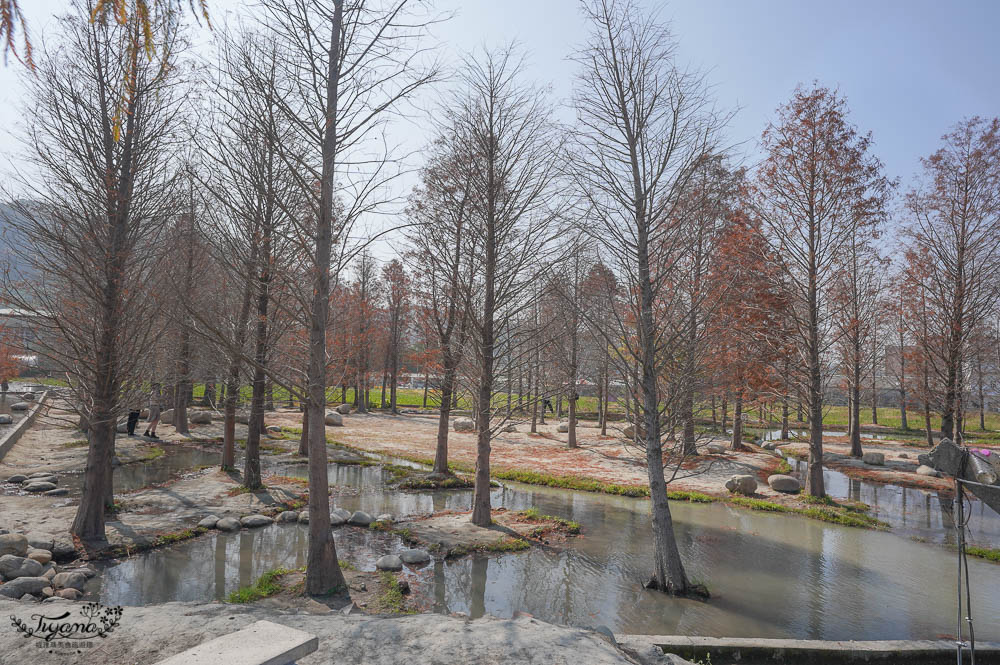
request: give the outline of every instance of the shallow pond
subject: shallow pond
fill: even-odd
[[[115,493],[125,492],[168,481],[175,475],[201,467],[220,464],[220,452],[182,445],[173,445],[162,441],[156,444],[164,450],[164,455],[147,462],[134,462],[113,467],[113,487]],[[82,492],[83,472],[60,474],[60,487],[67,487],[72,494]]]
[[[957,543],[954,520],[954,500],[935,491],[902,487],[857,479],[835,470],[824,468],[824,484],[826,492],[832,497],[859,501],[870,505],[870,515],[890,524],[894,533],[903,536],[913,536],[931,542],[952,544]],[[1000,515],[970,494],[966,497],[965,516],[967,521],[966,536],[968,542],[985,547],[1000,547]],[[806,461],[790,457],[786,459],[792,467],[795,475],[801,479],[807,467]]]
[[[440,611],[507,617],[524,610],[544,620],[581,626],[607,625],[615,631],[630,633],[852,639],[931,638],[954,631],[956,555],[946,549],[888,533],[848,528],[802,518],[747,511],[720,504],[703,505],[672,502],[677,538],[690,576],[707,584],[714,595],[710,601],[681,600],[641,588],[650,575],[649,501],[513,484],[493,491],[494,507],[529,508],[581,522],[584,534],[561,547],[537,547],[522,553],[434,562],[420,570],[406,570],[416,589],[422,589]],[[112,564],[88,588],[89,595],[106,603],[135,605],[168,601],[219,599],[271,568],[304,565],[307,528],[296,524],[274,526],[231,534],[212,534]],[[470,490],[441,492],[362,491],[332,498],[335,506],[400,516],[471,507]],[[969,559],[978,638],[1000,640],[1000,565]],[[404,547],[396,536],[344,526],[335,530],[339,556],[366,570],[373,570],[376,557]],[[364,489],[385,481],[377,467],[331,467],[331,475]]]

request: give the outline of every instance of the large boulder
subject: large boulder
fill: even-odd
[[[378,570],[393,571],[398,571],[402,570],[403,564],[401,558],[395,555],[385,555],[376,560],[375,565]]]
[[[0,414],[0,425],[8,425],[13,423],[13,417],[9,414]]]
[[[331,526],[341,526],[345,524],[350,520],[352,513],[342,508],[334,508],[331,512],[331,516],[330,520]]]
[[[864,452],[861,460],[866,464],[880,466],[884,466],[885,462],[884,454],[880,452]]]
[[[34,559],[12,555],[4,555],[0,557],[0,575],[6,580],[10,580],[22,577],[38,577],[42,575],[43,569],[43,565]]]
[[[190,411],[189,418],[189,423],[194,424],[211,424],[213,420],[212,413],[206,410]]]
[[[277,519],[278,523],[288,523],[297,522],[299,515],[298,511],[288,510],[289,511],[284,511],[278,514]]]
[[[420,549],[408,549],[403,551],[399,555],[399,557],[403,563],[410,565],[420,565],[428,563],[431,559],[430,555],[427,551]]]
[[[266,526],[271,524],[275,521],[271,517],[259,514],[255,514],[242,517],[240,520],[241,525],[248,528],[253,528]]]
[[[65,588],[67,589],[62,589],[55,592],[55,595],[61,598],[68,600],[74,601],[79,599],[82,595],[82,591],[74,588]]]
[[[757,486],[757,482],[754,476],[746,474],[736,474],[726,481],[725,486],[731,493],[741,494],[747,496],[751,496],[756,492]]]
[[[16,474],[7,478],[5,482],[10,483],[14,483],[19,484],[26,480],[27,480],[27,476],[23,474]]]
[[[923,476],[936,477],[940,477],[941,473],[935,469],[929,466],[921,464],[916,470],[916,473]]]
[[[298,524],[309,524],[309,510],[304,510],[299,513],[298,518]]]
[[[43,482],[33,481],[24,485],[22,489],[28,492],[37,493],[45,492],[56,489],[56,484],[49,482]]]
[[[51,550],[54,560],[58,561],[62,561],[74,558],[78,555],[75,546],[71,543],[58,541],[53,543]]]
[[[568,433],[569,429],[569,427],[568,423],[560,423],[557,428],[558,433]]]
[[[215,528],[221,531],[236,531],[240,529],[242,523],[238,519],[231,517],[227,517],[218,520]]]
[[[173,424],[174,420],[174,409],[168,409],[161,412],[160,422],[164,424]]]
[[[707,453],[712,454],[726,454],[726,446],[722,444],[715,443],[711,443],[706,446]]]
[[[0,536],[0,556],[11,554],[22,557],[26,556],[29,546],[28,540],[24,535],[18,534],[5,534]]]
[[[23,484],[27,484],[37,482],[43,482],[50,483],[55,485],[58,484],[58,477],[52,474],[46,474],[44,475],[34,475],[30,476],[25,480]]]
[[[213,515],[209,515],[198,522],[197,527],[208,529],[215,529],[219,521],[219,517]]]
[[[354,511],[347,520],[349,524],[357,526],[369,526],[375,519],[369,514],[362,511]]]
[[[801,484],[798,479],[788,475],[780,474],[776,474],[768,477],[767,481],[770,487],[776,491],[786,493],[798,493],[801,489]]]
[[[27,402],[15,402],[10,405],[10,409],[13,411],[25,411],[29,409],[31,405]]]
[[[34,401],[36,398],[36,394],[33,392],[29,391],[24,393],[21,396],[22,399],[28,401]]]
[[[453,424],[454,431],[459,432],[471,432],[475,431],[475,425],[474,421],[468,418],[456,418]]]
[[[53,577],[51,583],[54,589],[60,589],[69,588],[83,591],[87,579],[86,575],[80,572],[72,571],[58,573]]]
[[[343,418],[341,414],[335,411],[327,411],[325,415],[324,421],[325,425],[330,426],[343,426]]]
[[[39,594],[47,587],[51,586],[50,581],[44,577],[20,577],[0,585],[0,595],[12,598],[18,599],[27,594]]]
[[[349,403],[345,403],[336,407],[336,411],[341,414],[346,415],[350,413],[352,407]]]
[[[54,545],[53,538],[49,535],[43,533],[31,532],[26,535],[28,543],[32,549],[39,549],[52,550]]]
[[[51,551],[47,549],[30,549],[27,554],[27,557],[36,561],[43,565],[49,563],[53,557]]]

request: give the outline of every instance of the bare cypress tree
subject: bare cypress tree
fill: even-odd
[[[284,116],[295,129],[305,150],[288,157],[290,171],[298,177],[300,190],[308,193],[303,249],[309,253],[307,321],[308,331],[308,366],[306,374],[309,441],[310,522],[306,580],[306,592],[325,595],[345,585],[330,529],[325,422],[327,375],[327,331],[330,321],[331,271],[336,276],[349,258],[346,248],[352,223],[365,212],[376,210],[386,201],[376,195],[399,172],[386,147],[384,130],[388,115],[401,109],[401,103],[417,89],[437,77],[437,68],[425,64],[415,43],[431,20],[416,3],[400,0],[377,2],[334,0],[262,0],[266,23],[282,47],[281,64],[285,77],[296,85],[282,101]],[[336,199],[344,201],[344,214],[335,216]]]
[[[651,586],[677,595],[703,591],[688,581],[676,542],[667,497],[661,417],[678,393],[660,389],[666,355],[683,341],[676,326],[683,303],[671,301],[671,280],[677,278],[677,261],[687,240],[686,230],[678,221],[682,196],[703,158],[715,152],[720,119],[712,110],[701,76],[678,69],[674,60],[675,42],[668,29],[627,1],[595,0],[584,5],[591,28],[587,47],[575,54],[581,68],[573,98],[578,122],[573,138],[573,179],[588,214],[583,231],[594,236],[629,300],[616,321],[628,348],[622,360],[624,377],[636,400],[636,443],[643,449],[650,484],[654,549],[654,576]]]
[[[940,373],[944,391],[940,401],[942,436],[955,440],[961,440],[963,368],[969,362],[968,345],[977,328],[996,305],[1000,291],[1000,119],[971,118],[956,125],[943,139],[944,145],[930,157],[923,160],[924,176],[906,200],[915,218],[910,231],[917,251],[928,257],[925,261],[927,293],[932,314],[928,327],[940,336],[942,343],[928,348],[937,351],[931,359]]]
[[[123,25],[90,20],[87,8],[75,3],[73,14],[60,20],[61,47],[41,53],[35,74],[28,81],[30,103],[26,113],[26,147],[41,176],[44,188],[23,182],[31,200],[13,205],[18,217],[7,221],[19,231],[25,245],[21,254],[37,278],[26,281],[8,273],[5,282],[8,301],[34,313],[48,343],[45,352],[66,376],[81,411],[89,423],[89,444],[82,499],[70,531],[87,547],[106,546],[105,511],[112,499],[112,460],[117,417],[137,401],[143,366],[157,339],[156,319],[159,247],[175,191],[170,162],[172,135],[178,124],[180,101],[177,59],[183,47],[170,14],[152,16],[164,57],[148,59],[135,51],[142,27],[135,19]]]
[[[542,91],[522,84],[523,64],[511,48],[486,53],[479,59],[468,57],[460,75],[460,87],[447,113],[458,139],[464,143],[463,153],[469,155],[473,212],[469,229],[482,256],[475,287],[465,302],[471,322],[472,371],[477,428],[477,454],[472,523],[487,527],[492,521],[490,501],[490,453],[492,436],[505,422],[494,402],[503,353],[509,352],[509,327],[502,324],[530,305],[531,288],[544,263],[544,252],[555,213],[551,205],[559,139]]]
[[[882,174],[882,164],[871,154],[872,136],[859,133],[848,119],[846,101],[834,91],[818,86],[797,89],[789,103],[780,107],[777,120],[766,128],[761,142],[768,156],[757,173],[756,194],[753,198],[754,213],[761,219],[771,252],[779,259],[780,274],[795,302],[789,312],[792,325],[802,351],[810,432],[809,466],[805,484],[807,492],[816,497],[825,495],[822,467],[823,455],[823,414],[824,386],[829,377],[827,353],[837,338],[832,326],[830,291],[839,263],[856,232],[880,219],[891,184]]]

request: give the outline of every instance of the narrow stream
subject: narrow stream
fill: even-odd
[[[547,621],[585,626],[605,624],[617,632],[824,639],[901,639],[934,638],[954,632],[956,555],[944,548],[888,533],[849,528],[797,517],[753,512],[717,504],[671,503],[678,542],[690,576],[708,585],[713,595],[711,601],[682,600],[641,588],[650,575],[649,502],[644,500],[513,484],[492,492],[494,507],[531,508],[581,522],[584,534],[561,547],[537,547],[522,553],[434,562],[419,570],[406,569],[414,587],[427,593],[437,611],[508,617],[521,610]],[[102,575],[89,582],[88,595],[110,604],[138,605],[178,600],[218,600],[272,568],[305,565],[307,527],[296,524],[274,526],[230,534],[215,533],[108,565]],[[331,465],[331,478],[344,486],[332,502],[339,507],[405,516],[447,509],[465,510],[471,507],[471,491],[419,492],[384,491],[385,475],[379,468]],[[970,558],[977,638],[1000,640],[1000,566]],[[344,526],[335,530],[339,556],[368,571],[377,557],[404,547],[396,536]]]

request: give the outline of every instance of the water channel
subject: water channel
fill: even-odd
[[[933,638],[954,632],[956,554],[939,545],[915,541],[903,534],[855,529],[792,516],[753,512],[720,504],[671,503],[679,545],[690,576],[708,585],[713,595],[710,601],[681,600],[641,588],[649,576],[651,544],[647,500],[511,484],[493,491],[493,506],[514,509],[531,508],[581,522],[583,535],[562,546],[499,556],[473,556],[405,570],[415,589],[424,593],[435,611],[506,617],[523,610],[547,621],[584,626],[604,625],[625,633],[853,639]],[[305,564],[307,526],[278,525],[230,534],[215,533],[107,565],[102,575],[91,581],[87,595],[104,603],[134,605],[180,600],[215,601],[274,567],[297,567]],[[404,516],[471,507],[471,491],[405,492],[385,489],[386,475],[379,467],[331,465],[330,479],[341,487],[332,502],[347,509]],[[1000,641],[1000,565],[970,558],[977,638]],[[405,547],[396,536],[344,526],[335,530],[339,555],[363,570],[373,570],[376,557]],[[273,470],[284,475],[304,475],[306,466],[282,465]],[[891,505],[890,490],[880,490],[878,506]],[[942,531],[944,524],[931,522],[926,533]]]

